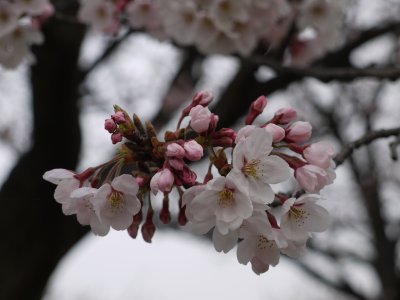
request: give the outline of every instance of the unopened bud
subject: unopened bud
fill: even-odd
[[[194,106],[196,105],[200,105],[205,107],[209,105],[212,101],[213,100],[213,96],[211,92],[207,91],[203,91],[196,93],[194,97],[192,102]]]
[[[112,143],[115,144],[121,142],[123,140],[123,136],[119,131],[115,131],[111,136]]]
[[[161,209],[159,217],[161,221],[163,224],[167,224],[171,222],[171,215],[169,209],[169,201],[168,194],[164,194],[162,209]]]
[[[272,123],[265,125],[265,130],[270,133],[271,133],[273,140],[274,144],[275,143],[282,141],[285,137],[285,130],[281,127],[273,123]]]
[[[262,113],[267,104],[267,99],[265,96],[261,96],[255,100],[252,104],[251,107],[250,112],[248,115],[245,120],[245,124],[247,125],[251,125],[257,117],[258,116]]]
[[[117,125],[114,121],[113,119],[106,119],[104,124],[104,128],[110,133],[112,133],[117,129]]]
[[[285,139],[292,142],[301,143],[306,141],[310,139],[312,130],[312,125],[308,122],[301,121],[297,121],[291,125],[286,130],[286,137]]]
[[[154,224],[152,219],[153,217],[153,209],[150,207],[149,207],[146,218],[146,220],[141,229],[143,239],[148,243],[151,243],[152,237],[153,237],[156,230],[156,228]]]
[[[184,143],[185,156],[186,158],[192,161],[196,161],[200,159],[203,155],[203,147],[198,143],[194,140],[190,140],[190,141]]]
[[[275,114],[274,119],[274,123],[279,124],[286,124],[292,121],[297,117],[297,113],[296,110],[290,107],[286,107],[288,108],[283,108],[278,110]]]
[[[127,121],[126,120],[124,112],[120,111],[117,111],[116,113],[111,116],[111,117],[115,122],[115,123],[119,124],[123,124]]]

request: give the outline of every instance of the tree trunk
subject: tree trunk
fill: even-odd
[[[75,24],[53,19],[44,27],[45,43],[34,50],[38,62],[31,70],[31,79],[33,94],[33,141],[31,149],[21,157],[0,191],[1,211],[0,226],[2,241],[0,247],[0,300],[41,299],[49,277],[62,256],[82,237],[86,230],[76,222],[75,218],[62,215],[61,208],[53,199],[54,186],[44,181],[41,177],[45,171],[55,168],[75,169],[80,151],[80,136],[78,98],[78,89],[80,78],[77,63],[79,52],[85,29],[82,25]]]

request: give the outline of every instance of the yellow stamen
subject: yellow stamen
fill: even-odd
[[[124,206],[125,198],[124,200],[123,194],[117,191],[112,191],[108,198],[108,202],[112,212],[121,211]]]
[[[258,167],[261,161],[258,159],[254,159],[256,160],[253,160],[249,163],[245,164],[243,168],[242,167],[242,171],[246,176],[250,176],[256,178],[256,179],[259,178],[259,175],[263,176],[264,175],[260,172],[259,167]]]
[[[218,193],[218,203],[220,207],[225,208],[229,208],[233,206],[234,204],[234,199],[233,192],[230,190],[226,188],[223,188],[225,189]]]
[[[264,250],[268,248],[272,248],[273,246],[273,242],[268,240],[265,236],[261,235],[258,235],[257,238],[257,248],[260,250]]]

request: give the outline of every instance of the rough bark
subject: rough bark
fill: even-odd
[[[49,277],[60,259],[85,232],[84,228],[78,224],[74,218],[63,216],[60,207],[52,198],[54,187],[41,178],[45,171],[54,168],[74,169],[77,163],[80,149],[80,136],[78,98],[79,75],[77,65],[79,51],[85,30],[83,26],[54,19],[44,27],[45,43],[34,50],[38,62],[31,70],[33,114],[33,143],[31,149],[21,157],[7,179],[0,192],[1,209],[0,228],[2,240],[0,247],[0,300],[41,299],[45,287]]]

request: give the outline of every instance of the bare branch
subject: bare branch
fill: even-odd
[[[392,136],[400,136],[400,127],[396,128],[388,129],[383,129],[369,132],[360,138],[348,144],[343,148],[341,152],[337,154],[334,160],[337,166],[341,165],[345,160],[347,158],[357,149],[365,145],[369,144],[377,139],[384,138]]]
[[[334,289],[345,294],[353,297],[356,299],[362,300],[366,300],[367,298],[360,294],[356,291],[349,285],[345,282],[343,281],[336,283],[328,279],[324,276],[312,268],[307,264],[299,260],[300,261],[296,261],[296,265],[298,265],[301,269],[303,271],[310,276],[315,279],[319,282],[330,288]]]
[[[287,67],[280,64],[273,60],[263,56],[257,55],[250,58],[253,63],[270,67],[279,75],[291,75],[295,76],[299,79],[306,77],[313,77],[325,82],[328,82],[333,80],[344,81],[351,81],[355,79],[367,77],[371,77],[379,79],[384,79],[395,80],[400,78],[400,68],[373,68],[375,67],[359,69],[361,68],[344,67],[340,68],[324,67],[309,67],[305,68]]]
[[[89,67],[85,70],[84,69],[81,73],[82,78],[84,78],[104,61],[111,56],[114,52],[123,42],[127,40],[127,38],[135,31],[133,30],[129,30],[126,32],[120,37],[112,41],[105,50],[100,57],[98,57],[94,63]]]

